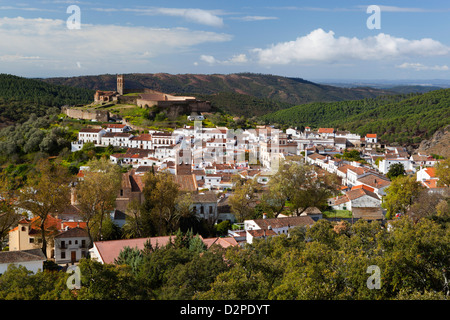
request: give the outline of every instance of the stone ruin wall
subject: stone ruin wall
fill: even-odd
[[[73,108],[63,107],[61,111],[69,117],[72,118],[87,120],[96,120],[100,122],[108,122],[110,118],[110,115],[108,111],[102,110],[97,110],[93,111],[83,110]]]

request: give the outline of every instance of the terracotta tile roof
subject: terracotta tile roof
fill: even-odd
[[[234,237],[228,237],[220,238],[222,237],[219,237],[215,238],[209,238],[203,239],[204,244],[209,248],[213,245],[218,245],[224,248],[226,248],[232,246],[237,246],[238,244]]]
[[[191,174],[192,175],[175,175],[173,176],[174,180],[180,187],[180,191],[184,191],[189,192],[197,191],[198,187],[198,186],[195,175]]]
[[[368,187],[370,186],[362,185],[356,185],[358,186],[354,186],[350,189],[353,190],[362,188],[364,189],[371,192],[374,192],[374,188]]]
[[[438,188],[438,179],[429,179],[421,181],[424,186],[428,188],[433,189]]]
[[[107,124],[107,126],[106,124],[107,128],[123,128],[127,125],[123,124]]]
[[[319,128],[318,131],[320,133],[334,133],[334,128]]]
[[[353,173],[354,171],[357,175],[361,175],[369,171],[369,169],[364,167],[355,167],[351,168],[347,168],[350,169]]]
[[[63,223],[62,221],[62,228],[68,227],[68,228],[72,229],[77,227],[83,229],[87,228],[87,223],[85,222],[64,221]]]
[[[309,158],[314,159],[312,160],[321,159],[326,159],[326,156],[316,153],[313,153],[313,154],[306,156]]]
[[[88,232],[84,229],[79,227],[75,227],[65,231],[64,231],[54,237],[57,238],[65,238],[84,237],[89,237]]]
[[[384,216],[380,207],[354,207],[356,208],[352,208],[352,214],[354,218],[357,218],[367,220],[383,220]]]
[[[358,179],[356,180],[364,184],[374,188],[377,189],[388,186],[390,183],[390,181],[386,178],[384,178],[374,174],[369,174],[365,176]]]
[[[0,252],[0,263],[17,263],[24,262],[39,261],[43,261],[47,260],[41,249],[28,249],[30,250],[8,251]]]
[[[377,134],[366,134],[366,138],[377,138]]]
[[[109,264],[113,264],[123,248],[128,247],[132,248],[136,248],[140,250],[144,249],[144,245],[148,240],[154,248],[164,246],[170,242],[173,236],[165,236],[161,237],[144,238],[130,239],[117,240],[105,241],[101,241],[93,242],[98,251],[100,255],[103,262]]]
[[[98,129],[92,128],[84,128],[78,131],[81,133],[97,133],[101,131],[102,130],[103,130],[102,128]]]
[[[132,248],[136,248],[140,250],[144,249],[145,242],[150,242],[153,248],[162,247],[168,244],[175,239],[175,236],[162,236],[160,237],[141,238],[133,239],[114,240],[108,241],[101,241],[93,242],[98,251],[100,255],[103,262],[109,264],[113,264],[123,248],[128,247]],[[205,244],[208,248],[215,244],[225,247],[238,245],[235,239],[227,237],[228,238],[210,238],[204,239],[200,237]]]
[[[345,195],[341,196],[336,197],[333,204],[336,205],[338,205],[349,202],[350,201],[348,197]]]
[[[433,167],[429,167],[424,169],[428,175],[432,178],[436,177],[436,175],[435,168]]]
[[[141,135],[133,137],[133,140],[144,141],[151,141],[152,139],[152,135],[150,134],[141,134]]]
[[[277,234],[276,232],[270,229],[260,229],[258,230],[247,230],[248,233],[254,237],[272,236],[276,236]]]
[[[370,191],[365,188],[361,188],[353,189],[351,190],[346,193],[346,195],[350,201],[354,200],[366,195],[374,198],[378,200],[379,200],[379,198],[374,192]]]
[[[266,229],[270,226],[273,228],[278,228],[290,226],[291,227],[302,225],[310,225],[314,224],[314,220],[311,217],[307,216],[297,216],[293,217],[274,218],[266,219],[260,219],[252,220],[262,229]]]
[[[206,192],[204,193],[192,194],[192,202],[197,203],[206,203],[217,202],[217,197],[215,193],[213,192]]]

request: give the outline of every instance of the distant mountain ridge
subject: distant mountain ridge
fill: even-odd
[[[280,102],[295,105],[319,101],[338,101],[370,98],[394,93],[388,90],[369,88],[345,88],[319,84],[299,78],[292,78],[266,74],[246,73],[224,74],[201,74],[133,73],[125,75],[125,88],[147,88],[168,93],[193,93],[205,95],[211,95],[225,92],[249,95],[261,99],[270,99]],[[105,75],[69,77],[46,78],[42,80],[48,83],[98,90],[116,90],[116,75],[104,74]]]

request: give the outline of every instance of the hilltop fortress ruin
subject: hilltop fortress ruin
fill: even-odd
[[[160,92],[146,88],[142,89],[129,89],[125,88],[124,75],[117,75],[117,87],[116,91],[111,91],[97,90],[94,95],[94,104],[114,103],[119,104],[134,104],[142,108],[151,108],[155,107],[163,111],[181,114],[187,114],[205,112],[211,111],[211,103],[208,101],[202,101],[192,96],[176,96]],[[64,107],[62,110],[69,117],[82,119],[102,121],[108,121],[110,118],[109,112],[105,110],[94,110]]]

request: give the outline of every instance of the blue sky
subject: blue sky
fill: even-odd
[[[90,75],[109,73],[218,73],[253,72],[298,77],[310,80],[321,79],[450,79],[450,3],[442,0],[416,1],[295,1],[234,0],[156,1],[52,0],[11,2],[0,0],[0,72],[29,77],[44,77]],[[376,5],[380,10],[379,29],[368,28],[367,22],[375,12],[366,10],[371,5]],[[80,14],[78,20],[77,11],[67,10],[70,5],[75,5]],[[68,21],[81,23],[79,28],[68,25]]]

